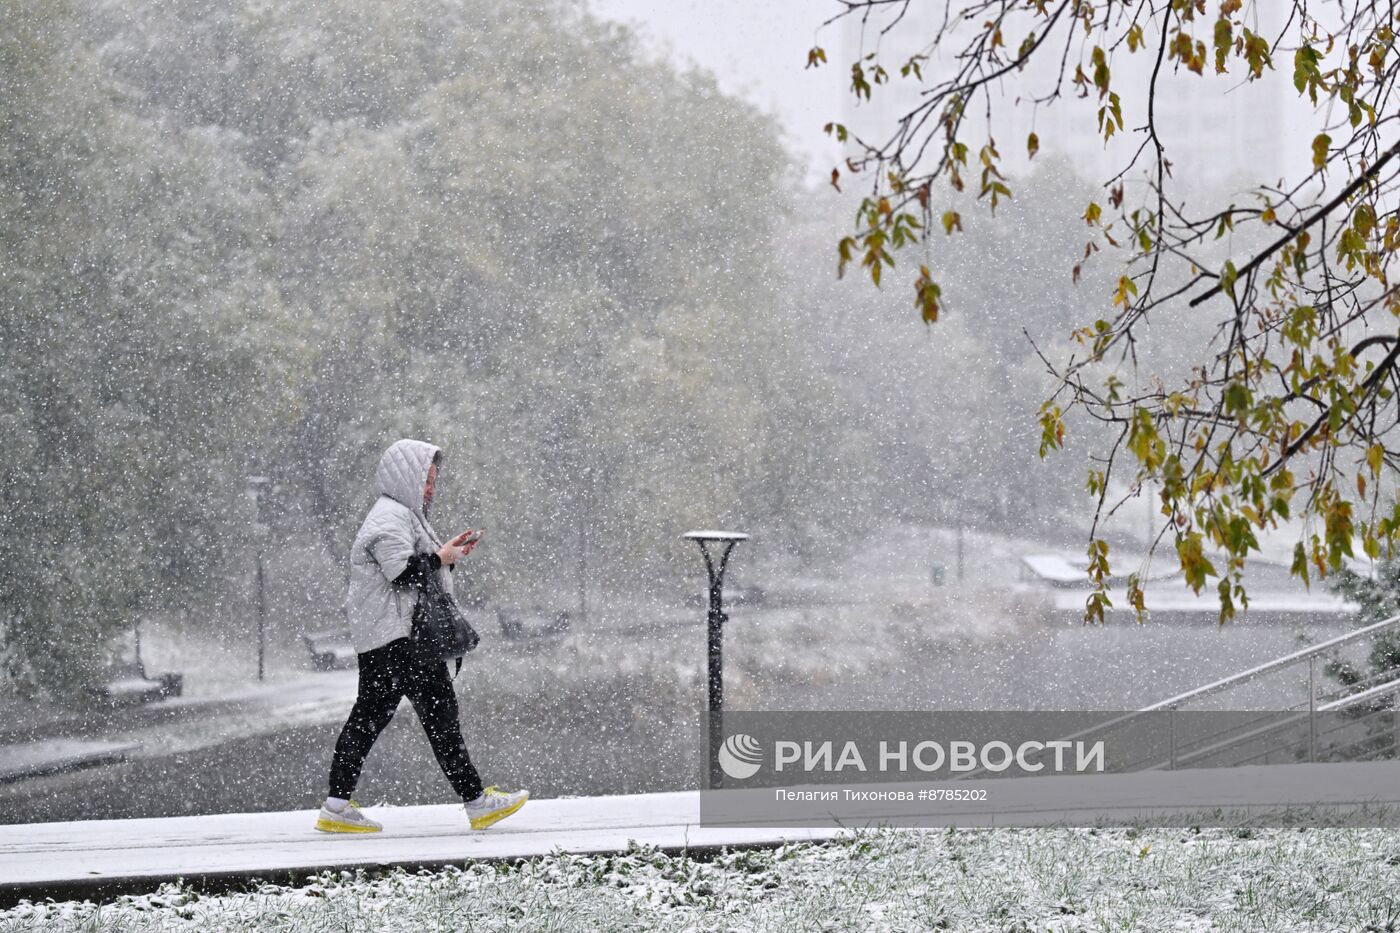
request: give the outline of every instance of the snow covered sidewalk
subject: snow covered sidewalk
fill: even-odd
[[[460,806],[372,807],[368,811],[386,825],[383,834],[331,836],[314,831],[315,810],[170,818],[11,825],[0,826],[0,899],[101,896],[152,889],[161,881],[300,877],[321,869],[440,866],[468,861],[529,858],[557,852],[594,853],[625,851],[633,842],[676,852],[830,839],[848,827],[886,823],[933,826],[1084,826],[1201,818],[1201,825],[1221,825],[1221,813],[1266,825],[1284,814],[1285,822],[1309,823],[1303,811],[1319,807],[1345,819],[1361,808],[1363,825],[1392,825],[1400,808],[1400,761],[1335,764],[1300,764],[1065,777],[1013,778],[974,783],[989,790],[986,802],[919,802],[895,807],[839,807],[845,818],[816,825],[758,826],[758,818],[728,826],[700,826],[700,793],[695,791],[602,797],[534,800],[512,818],[485,832],[470,832]],[[726,791],[726,796],[773,799],[775,788]],[[770,805],[755,810],[769,823],[783,823],[785,807]]]
[[[460,805],[367,808],[386,825],[383,833],[371,835],[329,835],[314,831],[315,810],[270,813],[0,826],[0,899],[89,896],[150,889],[165,880],[258,877],[309,873],[316,869],[394,866],[437,866],[477,859],[510,859],[543,855],[559,850],[577,853],[626,850],[631,842],[669,849],[702,849],[830,838],[838,829],[700,828],[698,791],[605,797],[533,800],[517,814],[486,832],[469,831]]]

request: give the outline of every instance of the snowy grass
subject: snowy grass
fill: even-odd
[[[640,931],[936,930],[1055,931],[1178,930],[1395,930],[1400,927],[1400,833],[1382,830],[1051,830],[934,831],[869,831],[832,843],[726,853],[705,861],[641,848],[607,856],[557,855],[513,864],[476,864],[434,872],[326,873],[298,887],[267,885],[245,892],[206,897],[176,885],[100,906],[90,903],[24,903],[0,914],[0,931],[175,930],[397,931],[441,930]]]

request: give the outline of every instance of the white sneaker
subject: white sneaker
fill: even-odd
[[[503,792],[493,785],[486,788],[480,797],[463,805],[469,820],[473,830],[483,830],[519,810],[529,798],[529,791]]]
[[[340,810],[332,810],[323,802],[315,827],[318,831],[332,833],[369,833],[382,831],[382,825],[366,816],[354,801],[350,801]]]

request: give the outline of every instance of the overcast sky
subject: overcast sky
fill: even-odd
[[[816,40],[817,27],[838,5],[822,0],[585,0],[585,5],[597,15],[630,24],[644,36],[653,52],[691,61],[715,73],[723,90],[743,97],[780,119],[787,132],[789,146],[808,166],[813,179],[828,174],[840,151],[820,130],[842,111],[846,83],[836,67],[805,69],[807,53]]]
[[[828,121],[861,122],[852,114],[849,90],[849,48],[844,48],[836,26],[817,34],[822,21],[841,9],[835,0],[579,0],[596,15],[633,25],[652,52],[678,62],[691,61],[715,73],[723,91],[741,96],[778,117],[786,131],[788,146],[806,167],[809,182],[822,185],[845,153],[820,130]],[[1285,93],[1281,112],[1244,106],[1225,114],[1215,105],[1201,108],[1201,120],[1264,121],[1278,137],[1260,153],[1256,139],[1253,159],[1243,157],[1239,144],[1218,121],[1202,132],[1198,125],[1167,127],[1181,145],[1173,155],[1178,162],[1197,155],[1197,173],[1218,174],[1241,168],[1272,174],[1281,171],[1306,173],[1310,156],[1309,141],[1317,130],[1297,96]],[[1291,91],[1288,81],[1265,81],[1260,88],[1241,89],[1238,77],[1216,80],[1185,80],[1172,87],[1171,96],[1181,93],[1204,100],[1227,94],[1249,97]],[[1110,177],[1120,166],[1111,152],[1082,166],[1090,178]],[[815,43],[826,47],[831,62],[822,68],[805,69],[807,52]],[[1042,152],[1058,152],[1060,140],[1042,135]],[[1002,139],[1004,152],[1016,157],[1021,151],[1019,137],[1013,145]],[[1084,124],[1092,126],[1092,108]]]

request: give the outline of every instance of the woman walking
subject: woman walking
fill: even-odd
[[[423,726],[441,769],[463,801],[471,829],[483,829],[519,810],[528,799],[528,790],[509,793],[483,785],[465,747],[458,719],[458,706],[446,662],[425,663],[416,660],[409,641],[415,605],[428,574],[438,573],[445,591],[451,594],[454,565],[470,553],[479,535],[469,531],[443,543],[427,519],[442,456],[440,448],[418,440],[397,440],[382,456],[377,469],[377,487],[380,495],[361,526],[351,550],[347,611],[359,665],[358,697],[336,743],[329,779],[329,793],[317,818],[316,829],[326,832],[364,833],[381,831],[382,825],[364,814],[351,798],[369,749],[393,716],[401,699],[407,695]]]

